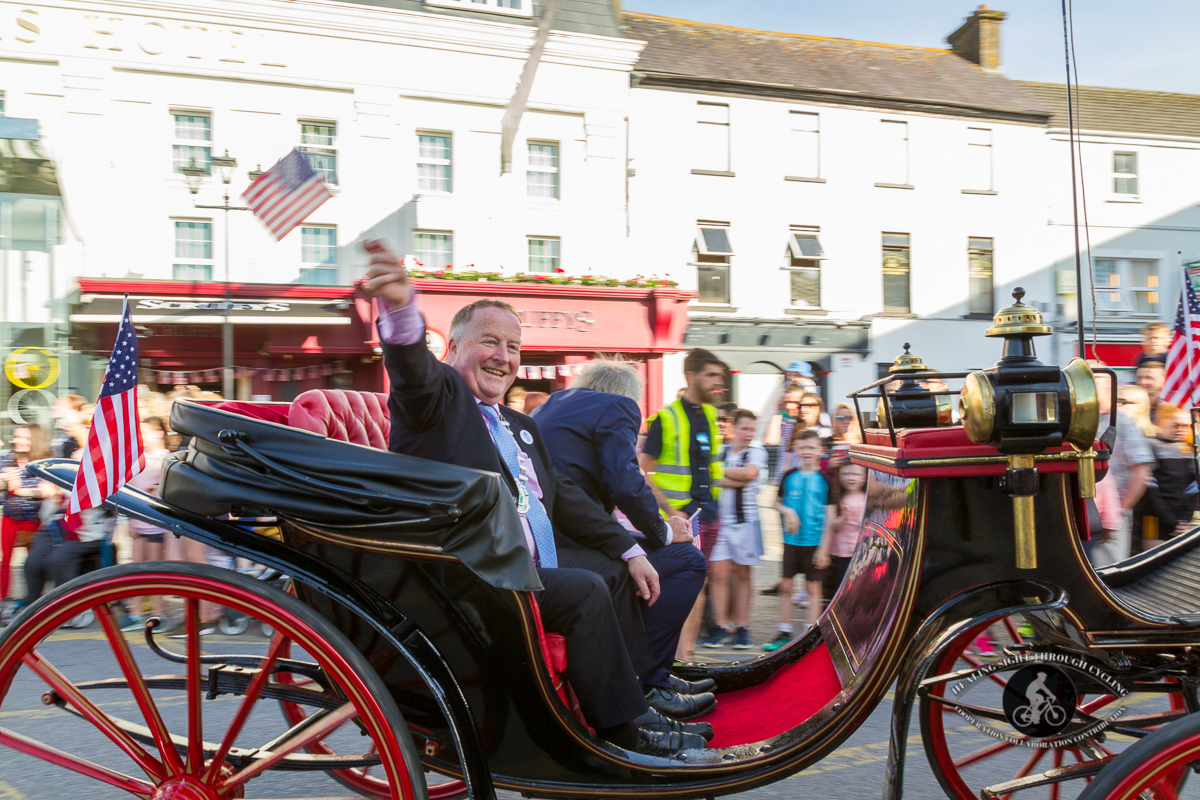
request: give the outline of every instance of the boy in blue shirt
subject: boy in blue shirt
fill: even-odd
[[[779,590],[779,632],[773,640],[764,645],[764,650],[773,651],[789,643],[793,633],[791,600],[794,574],[804,573],[809,595],[807,626],[815,625],[822,610],[822,582],[830,562],[829,554],[834,532],[838,526],[836,498],[831,497],[830,487],[819,470],[823,449],[818,433],[813,430],[804,430],[794,438],[792,447],[800,465],[784,475],[775,508],[782,516],[784,547],[782,578]]]

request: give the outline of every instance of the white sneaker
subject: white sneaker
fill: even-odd
[[[802,607],[807,607],[809,598],[807,591],[801,591],[793,594],[792,597],[792,601],[794,605],[798,605]]]

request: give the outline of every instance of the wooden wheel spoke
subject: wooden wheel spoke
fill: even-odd
[[[1084,704],[1080,707],[1079,711],[1086,714],[1091,714],[1096,710],[1109,704],[1117,698],[1114,695],[1106,694]]]
[[[325,737],[349,720],[359,716],[352,703],[346,703],[336,710],[314,713],[311,718],[318,718],[323,712],[324,716],[316,720],[313,724],[305,726],[304,730],[267,749],[260,751],[262,757],[250,765],[224,780],[216,786],[218,793],[223,794],[276,764],[288,755],[309,744]]]
[[[42,657],[35,650],[23,656],[22,661],[63,698],[78,710],[80,714],[105,735],[140,766],[146,774],[158,780],[166,778],[166,771],[162,763],[148,752],[84,695],[60,672],[49,662]]]
[[[200,774],[204,759],[202,747],[203,731],[201,705],[201,687],[199,622],[199,599],[187,598],[185,602],[185,615],[187,683],[186,696],[188,724],[187,773],[194,775]]]
[[[155,789],[153,784],[124,774],[42,743],[5,728],[0,728],[0,744],[123,790],[141,798],[149,798]]]
[[[1009,616],[1004,618],[1003,623],[1008,631],[1015,645],[1016,644],[1024,644],[1024,639],[1019,630],[1017,624],[1013,621],[1013,617]]]
[[[159,752],[171,774],[182,774],[183,763],[148,688],[126,640],[122,634],[108,606],[102,603],[95,608],[95,612],[144,719],[151,732]]]
[[[275,636],[257,675],[253,678],[233,719],[218,749],[204,773],[202,780],[209,781],[216,775],[250,714],[262,691],[272,674],[272,670],[281,652],[287,645],[290,640],[281,636]]]
[[[1037,749],[1026,762],[1018,773],[1014,776],[1014,780],[1026,777],[1037,765],[1045,755],[1046,749]],[[1015,793],[1009,793],[999,797],[998,800],[1007,800]]]
[[[376,754],[377,748],[374,742],[372,742],[371,746],[368,750],[367,755],[368,757]],[[369,765],[362,768],[362,775],[364,778],[367,777],[368,773],[373,766],[374,765]]]
[[[1056,768],[1063,766],[1064,756],[1062,748],[1054,748],[1053,766]],[[1061,783],[1054,783],[1050,785],[1050,800],[1060,800],[1060,793]]]
[[[960,769],[1013,747],[1015,746],[1007,742],[1000,742],[981,749],[954,761],[954,767]]]

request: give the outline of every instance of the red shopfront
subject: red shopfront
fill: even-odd
[[[372,333],[370,304],[350,287],[301,286],[272,284],[232,284],[229,289],[231,306],[228,310],[234,333],[234,363],[238,399],[292,400],[300,392],[316,388],[339,388],[380,391],[382,372]],[[123,296],[128,293],[133,319],[139,335],[141,382],[163,393],[182,383],[220,392],[225,288],[222,283],[136,280],[79,279],[80,297],[70,316],[73,333],[102,364],[112,347]]]
[[[643,412],[657,408],[663,397],[662,355],[680,350],[688,321],[686,304],[694,294],[667,288],[646,289],[417,279],[431,349],[444,355],[450,320],[459,308],[482,297],[505,300],[518,309],[523,325],[522,372],[516,384],[530,391],[556,391],[570,386],[576,369],[598,353],[619,355],[636,363],[646,380]],[[308,389],[329,388],[387,391],[387,380],[380,359],[373,304],[354,288],[234,283],[229,289],[234,335],[234,360],[239,400],[253,397],[289,400]],[[143,382],[164,392],[182,383],[220,391],[224,284],[165,281],[79,279],[80,298],[71,315],[73,332],[102,363],[111,349],[123,295],[128,293],[139,334]]]
[[[646,289],[525,283],[474,282],[441,280],[416,280],[431,348],[444,347],[451,319],[460,308],[480,298],[492,298],[508,302],[516,308],[522,320],[522,370],[515,384],[529,391],[556,391],[570,387],[576,370],[597,354],[618,355],[637,364],[647,384],[642,403],[643,412],[656,410],[661,403],[663,390],[663,355],[683,350],[682,340],[688,324],[687,303],[695,293],[665,288]]]

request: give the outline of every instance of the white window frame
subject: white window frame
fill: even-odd
[[[214,246],[213,237],[213,224],[211,218],[171,218],[171,224],[173,236],[172,243],[172,280],[206,280],[202,278],[186,277],[177,277],[177,271],[179,267],[207,267],[209,275],[208,280],[212,281],[215,261],[213,257]],[[183,240],[179,238],[179,223],[201,224],[207,226],[208,240],[208,257],[179,256],[179,250],[180,242],[191,242],[197,240]]]
[[[732,173],[731,111],[730,104],[726,102],[706,101],[697,101],[696,111],[697,115],[696,124],[700,126],[707,126],[724,129],[724,149],[723,164],[705,164],[697,166],[692,170],[693,174],[725,174]],[[724,109],[724,121],[704,118],[706,114],[711,117],[722,115],[711,109]],[[711,155],[707,153],[696,153],[693,157]]]
[[[413,242],[412,253],[421,264],[421,269],[428,271],[447,270],[454,271],[454,232],[447,230],[422,230],[412,230]],[[435,264],[426,263],[421,254],[434,252],[443,253],[443,250],[420,250],[417,245],[421,236],[435,236],[444,237],[449,246],[449,266],[445,263]]]
[[[995,311],[995,237],[981,237],[968,237],[968,313],[974,315],[983,315],[992,316]],[[974,306],[976,295],[972,284],[973,270],[973,259],[976,255],[984,253],[988,254],[990,265],[990,272],[989,276],[991,285],[987,310],[977,310]],[[985,240],[990,243],[989,248],[972,247],[972,242]],[[911,266],[910,268],[910,293],[911,291]]]
[[[301,250],[300,257],[301,264],[300,275],[300,282],[313,285],[337,285],[338,274],[337,253],[337,225],[313,224],[306,223],[301,226],[300,246]],[[332,261],[315,261],[305,258],[307,246],[304,241],[305,232],[312,229],[329,230],[333,232]],[[315,280],[308,279],[317,277],[331,277],[333,281]],[[315,245],[315,247],[323,247],[326,245]]]
[[[4,117],[7,116],[7,98],[6,93],[2,90],[0,90],[0,117]]]
[[[211,159],[214,148],[213,141],[213,114],[209,111],[181,109],[171,109],[172,140],[171,163],[171,173],[180,176],[180,165],[176,163],[175,147],[204,147],[203,140],[181,138],[178,134],[178,122],[177,117],[183,116],[202,117],[207,118],[209,123],[208,130],[209,137],[207,141],[208,159],[203,165],[208,171],[208,175],[212,175]]]
[[[562,245],[561,238],[556,236],[545,236],[529,235],[527,239],[527,271],[531,274],[546,274],[550,275],[557,274],[559,269],[562,269]],[[534,269],[534,255],[532,251],[532,246],[535,241],[551,243],[554,245],[553,250],[555,251],[553,255],[535,256],[539,259],[550,259],[549,270]]]
[[[453,195],[454,183],[454,169],[453,165],[454,147],[454,138],[452,133],[446,131],[426,130],[416,130],[418,148],[417,157],[417,193],[427,195]],[[425,189],[420,187],[421,178],[420,171],[421,165],[433,165],[449,167],[449,176],[446,180],[448,185],[447,189]],[[447,151],[450,158],[442,158],[426,157],[421,155],[421,136],[444,138],[448,140]]]
[[[967,127],[967,154],[969,165],[976,158],[986,159],[987,173],[986,185],[980,186],[971,185],[962,187],[967,190],[982,191],[994,191],[995,171],[993,159],[993,130],[989,128]],[[972,170],[967,169],[968,176]]]
[[[810,143],[813,154],[814,167],[811,174],[800,174],[801,170],[792,170],[792,174],[785,176],[786,178],[816,180],[821,178],[820,113],[795,110],[789,110],[789,130],[791,134],[789,148],[796,146],[797,141]]]
[[[1117,149],[1112,152],[1111,163],[1111,170],[1110,193],[1113,198],[1119,200],[1135,201],[1140,199],[1140,156],[1138,151],[1130,149]],[[1125,172],[1117,172],[1117,156],[1132,156],[1134,163],[1134,169],[1133,173]],[[1135,191],[1131,193],[1117,191],[1117,179],[1133,179]]]
[[[902,120],[880,119],[878,129],[883,143],[899,141],[903,143],[903,155],[902,180],[898,181],[887,180],[877,182],[876,187],[904,187],[911,186],[909,122]],[[889,148],[882,144],[879,149],[880,157],[889,157]],[[887,169],[882,169],[885,174],[880,177],[894,177],[886,174]],[[904,134],[900,137],[894,136],[898,130]],[[894,126],[904,126],[899,128]]]
[[[1128,252],[1112,253],[1093,251],[1093,273],[1098,281],[1095,286],[1097,310],[1098,315],[1117,315],[1142,319],[1160,319],[1164,309],[1164,294],[1162,282],[1162,269],[1167,260],[1165,254]],[[1151,286],[1133,286],[1134,262],[1154,262]],[[1103,261],[1115,262],[1116,272],[1119,282],[1118,286],[1104,285],[1099,282],[1099,263]],[[1157,293],[1156,304],[1158,309],[1149,311],[1136,311],[1132,296],[1138,293]],[[1114,293],[1119,297],[1113,298]]]
[[[502,15],[525,17],[532,17],[532,10],[533,0],[425,0],[425,5],[436,7],[457,8]]]
[[[555,202],[561,199],[561,158],[562,150],[560,142],[551,140],[536,140],[532,139],[526,142],[527,169],[526,186],[526,196],[528,200],[546,202]],[[552,176],[553,195],[549,196],[533,194],[532,190],[535,186],[531,179],[536,175],[548,175]],[[553,166],[534,166],[532,148],[536,146],[547,147],[553,147]]]
[[[884,314],[911,314],[913,306],[912,277],[912,234],[908,232],[886,231],[881,234],[881,305]],[[885,254],[890,251],[901,251],[905,252],[907,260],[905,271],[907,286],[908,304],[906,310],[887,309],[886,304],[886,288],[885,283],[886,273],[882,272],[884,268],[882,261]],[[884,238],[888,236],[903,236],[908,238],[905,245],[887,244]]]
[[[693,266],[697,268],[698,284],[701,270],[715,270],[723,267],[725,271],[724,279],[725,295],[723,300],[702,299],[698,296],[695,303],[705,305],[730,305],[732,295],[731,278],[734,250],[729,232],[730,226],[728,222],[698,220],[693,251],[696,257]],[[704,229],[719,230],[724,232],[728,250],[717,250],[710,247],[704,237]],[[703,261],[702,257],[724,260]]]
[[[327,183],[334,185],[338,185],[338,176],[337,123],[333,121],[312,119],[301,119],[297,121],[300,128],[299,135],[299,149],[307,155],[314,156],[330,156],[333,160],[332,168],[322,168],[310,157],[310,164],[317,173],[323,175]],[[328,127],[332,129],[331,144],[325,145],[305,141],[304,125]]]
[[[823,309],[822,284],[823,261],[827,259],[820,240],[820,227],[794,225],[790,226],[784,263],[781,269],[789,273],[789,303],[792,308]],[[815,274],[817,301],[816,305],[799,304],[792,295],[792,281],[796,273]],[[817,255],[804,254],[801,239],[814,242],[817,249]]]

